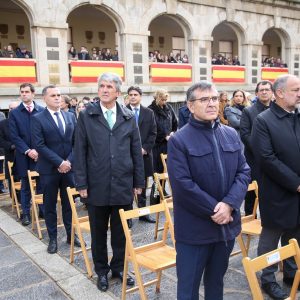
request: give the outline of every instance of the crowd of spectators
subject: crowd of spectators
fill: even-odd
[[[287,64],[283,62],[283,60],[281,58],[267,57],[264,59],[263,59],[262,63],[262,67],[272,67],[283,68],[287,68]]]
[[[171,63],[189,63],[188,55],[186,54],[185,53],[182,57],[180,53],[177,53],[175,56],[173,52],[170,52],[169,55],[165,54],[165,55],[161,53],[157,50],[153,51],[155,52],[149,52],[149,62]]]
[[[116,49],[112,54],[110,49],[106,48],[100,49],[96,47],[91,48],[91,54],[85,46],[81,46],[80,51],[77,51],[74,46],[71,46],[68,52],[68,58],[71,60],[90,60],[111,61],[118,61],[119,59],[118,52]]]
[[[211,61],[212,65],[241,65],[240,61],[239,60],[238,56],[234,56],[233,60],[231,57],[225,57],[224,55],[220,54],[214,54]]]
[[[26,45],[22,45],[21,47],[18,47],[14,50],[11,44],[7,46],[4,46],[3,49],[0,49],[0,57],[7,58],[23,58],[27,59],[32,58],[32,54],[29,50],[28,52]]]

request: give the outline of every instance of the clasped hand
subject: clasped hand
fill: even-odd
[[[232,211],[232,208],[228,204],[223,202],[219,202],[215,207],[214,209],[214,213],[215,213],[211,218],[214,222],[220,225],[227,224],[233,221],[233,219],[231,215]]]

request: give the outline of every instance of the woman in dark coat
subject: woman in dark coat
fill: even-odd
[[[162,153],[167,154],[167,144],[170,137],[177,129],[178,124],[176,116],[170,104],[167,103],[169,96],[168,92],[164,89],[160,89],[155,92],[154,99],[149,108],[153,110],[157,126],[157,134],[155,144],[153,150],[153,162],[154,172],[163,173],[163,166],[161,161],[160,154]]]

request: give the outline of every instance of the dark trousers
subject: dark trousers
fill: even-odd
[[[234,245],[234,240],[232,240],[227,242],[227,246],[224,241],[205,245],[190,245],[178,242],[176,244],[177,257],[176,258],[176,264],[178,281],[177,286],[177,300],[195,300],[199,299],[199,288],[203,272],[204,276],[205,300],[223,300],[223,278],[228,267],[229,257]]]
[[[20,193],[21,199],[21,204],[23,215],[30,215],[30,208],[31,194],[28,177],[22,177],[21,180],[21,189]]]
[[[95,268],[95,272],[99,275],[104,275],[108,273],[110,269],[114,272],[119,272],[123,271],[124,265],[125,248],[126,242],[121,220],[119,214],[119,210],[123,208],[125,211],[131,209],[131,204],[127,205],[109,206],[96,206],[89,204],[87,204],[88,210],[91,233],[91,245],[93,260]],[[110,219],[111,241],[111,245],[113,252],[113,256],[110,262],[110,266],[108,263],[107,236],[109,217]]]
[[[253,213],[254,203],[255,205],[255,200],[256,196],[254,191],[250,191],[246,193],[244,206],[245,214],[246,215],[251,215]]]
[[[62,215],[65,228],[67,236],[71,236],[71,231],[72,213],[66,189],[68,187],[74,187],[74,176],[72,172],[69,172],[64,174],[56,173],[58,174],[49,175],[41,174],[40,176],[43,188],[44,198],[43,196],[44,208],[44,216],[47,228],[48,234],[50,239],[57,239],[57,209],[56,211],[57,204],[57,200],[58,190],[60,190],[60,194],[62,207]]]
[[[263,227],[260,237],[257,252],[258,256],[264,254],[273,250],[277,249],[279,241],[281,241],[281,246],[284,246],[288,244],[289,239],[295,238],[300,244],[300,227],[293,229],[286,230],[280,229],[271,229]],[[275,273],[278,269],[278,265],[276,264],[263,269],[261,277],[261,283],[263,284],[272,282],[276,282]],[[295,264],[294,258],[290,258],[283,261],[283,276],[289,278],[293,278],[297,269],[296,262]]]

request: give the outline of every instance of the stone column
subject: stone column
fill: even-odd
[[[67,28],[53,28],[37,26],[33,26],[31,31],[32,35],[32,46],[35,56],[37,64],[36,68],[37,70],[37,76],[39,85],[44,86],[50,84],[54,84],[66,86],[69,85],[69,73],[67,47]]]
[[[148,59],[149,53],[148,46],[148,37],[149,33],[141,34],[125,33],[121,33],[121,47],[122,59],[125,65],[125,83],[128,85],[137,84],[135,85],[148,84],[149,82],[149,68]]]
[[[193,58],[193,81],[205,80],[212,81],[211,59],[212,55],[211,45],[212,41],[212,37],[206,37],[205,39],[197,40],[197,44],[195,40],[195,42],[192,48],[194,49]]]
[[[289,53],[290,54],[287,60],[283,62],[287,64],[289,71],[289,73],[299,77],[300,73],[300,48],[294,47],[286,49]]]
[[[261,42],[250,43],[252,42],[248,43],[246,43],[242,46],[243,48],[243,56],[245,60],[246,72],[246,84],[249,85],[256,85],[261,79],[261,69],[262,51],[262,47],[263,43]]]

